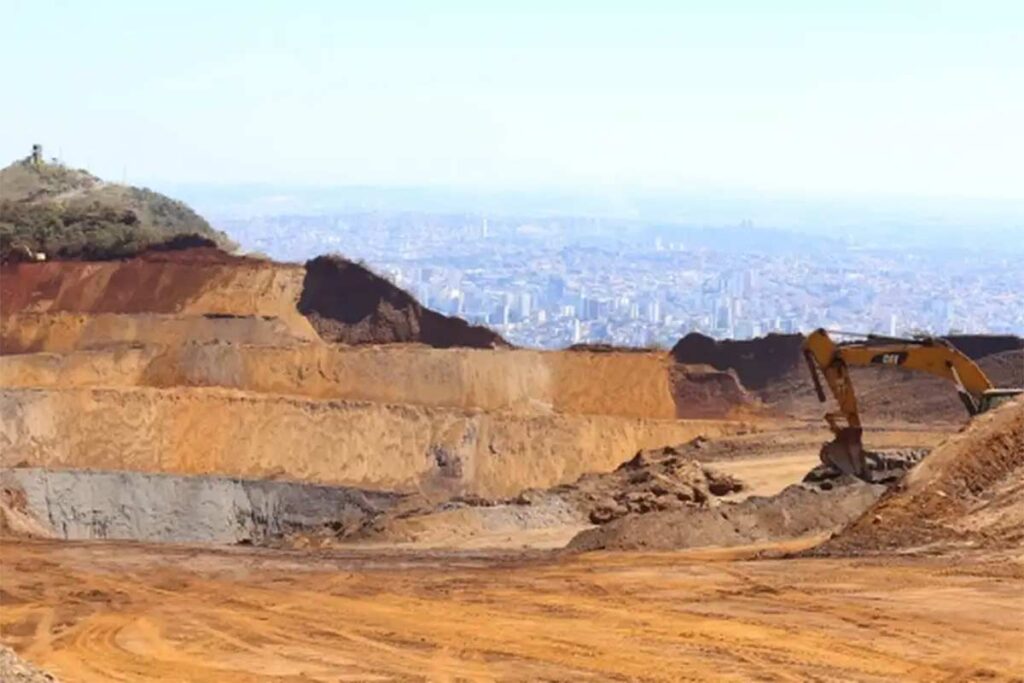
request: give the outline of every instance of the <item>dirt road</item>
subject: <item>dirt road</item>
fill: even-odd
[[[67,681],[620,680],[1012,680],[1024,671],[1024,557],[891,558],[864,560],[743,560],[721,551],[662,554],[602,554],[585,556],[354,552],[325,555],[242,549],[219,550],[131,545],[4,541],[2,557],[2,641]]]

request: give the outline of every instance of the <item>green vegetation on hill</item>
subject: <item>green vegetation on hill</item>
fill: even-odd
[[[105,259],[129,256],[184,235],[199,235],[229,249],[234,246],[224,234],[213,229],[204,219],[183,203],[149,190],[104,182],[86,171],[69,168],[59,163],[36,162],[29,157],[0,170],[0,257],[6,257],[16,250],[27,249],[57,259]]]

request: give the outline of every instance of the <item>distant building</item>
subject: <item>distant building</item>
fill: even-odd
[[[520,296],[520,317],[525,320],[529,318],[531,314],[531,296],[529,292],[522,292]]]
[[[31,158],[30,156],[31,163],[35,166],[40,166],[44,163],[43,156],[43,149],[41,144],[33,144],[32,149]]]
[[[549,302],[556,303],[560,301],[564,294],[565,290],[565,281],[562,277],[555,275],[551,275],[548,279],[546,293]]]
[[[651,323],[658,324],[661,320],[661,313],[660,302],[656,301],[650,301],[647,306],[647,311],[648,321]]]

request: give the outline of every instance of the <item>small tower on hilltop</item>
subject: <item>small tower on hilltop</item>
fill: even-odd
[[[43,149],[41,144],[33,144],[32,149],[32,153],[30,159],[33,166],[39,167],[44,164],[43,157]]]

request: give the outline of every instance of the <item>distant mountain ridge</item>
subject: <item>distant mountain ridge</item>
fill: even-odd
[[[213,229],[203,218],[184,203],[153,191],[104,181],[83,169],[72,169],[55,160],[44,161],[40,147],[35,146],[31,155],[0,170],[0,257],[7,259],[18,253],[42,253],[48,258],[65,259],[103,259],[129,256],[183,235],[201,236],[224,248],[235,247],[226,235]]]

